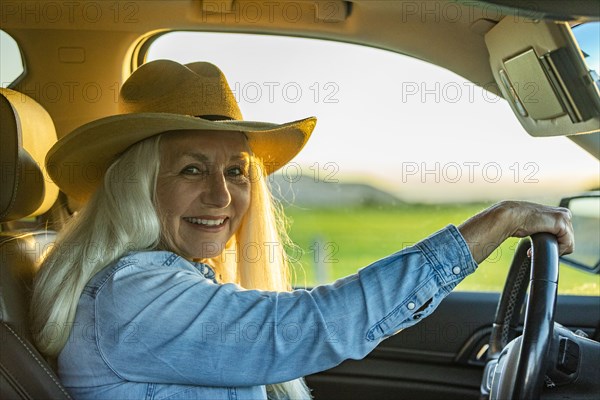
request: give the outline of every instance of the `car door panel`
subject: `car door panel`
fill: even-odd
[[[383,399],[477,399],[485,357],[483,346],[487,344],[499,297],[499,293],[453,292],[429,317],[417,324],[384,341],[363,360],[349,360],[332,369],[306,377],[316,399],[360,399],[364,398]],[[579,328],[592,336],[600,320],[600,298],[591,296],[559,296],[556,314],[556,321],[574,330]]]

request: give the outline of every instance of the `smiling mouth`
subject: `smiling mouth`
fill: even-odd
[[[223,226],[228,219],[228,217],[215,219],[210,219],[190,217],[184,217],[183,219],[188,222],[199,226],[215,228]]]

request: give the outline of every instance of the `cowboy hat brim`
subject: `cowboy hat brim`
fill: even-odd
[[[166,113],[131,113],[107,117],[85,124],[59,140],[49,151],[46,157],[46,163],[49,175],[65,194],[79,201],[86,201],[98,187],[104,176],[104,171],[114,162],[117,157],[133,144],[155,135],[171,131],[192,130],[231,131],[243,132],[247,136],[249,145],[254,155],[261,159],[265,167],[265,174],[270,174],[283,166],[296,156],[306,143],[316,124],[316,118],[312,117],[283,124],[277,124],[265,122],[234,120],[214,121],[186,115]]]

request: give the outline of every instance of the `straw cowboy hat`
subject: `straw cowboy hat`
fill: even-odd
[[[316,118],[312,117],[283,124],[251,121],[244,121],[234,96],[221,70],[214,65],[206,62],[198,62],[184,65],[168,60],[158,60],[140,66],[124,83],[119,94],[119,114],[99,119],[81,126],[59,140],[48,152],[46,162],[49,175],[64,193],[79,201],[86,201],[99,185],[106,170],[118,156],[133,144],[152,136],[169,131],[188,130],[240,131],[246,135],[251,151],[265,163],[266,174],[272,173],[290,161],[304,147],[316,124]]]

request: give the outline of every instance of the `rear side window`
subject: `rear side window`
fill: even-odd
[[[17,43],[9,34],[2,30],[0,30],[0,86],[4,88],[10,87],[20,79],[24,72],[24,65],[20,49]]]
[[[501,199],[522,199],[558,206],[560,197],[594,188],[599,180],[598,161],[564,137],[532,138],[521,127],[506,102],[476,84],[440,67],[403,55],[352,44],[293,37],[203,32],[172,32],[157,38],[150,47],[146,59],[170,59],[183,63],[208,60],[223,69],[246,120],[286,122],[314,115],[319,119],[313,136],[300,155],[269,180],[292,220],[290,236],[300,249],[289,252],[300,267],[296,272],[295,286],[312,286],[354,273],[357,269],[389,254],[411,245],[448,224],[458,224],[485,207]],[[465,280],[458,289],[473,291],[501,291],[517,241],[513,239],[506,242],[483,263],[478,272]],[[598,295],[600,290],[597,279],[569,268],[561,276],[561,293]]]

